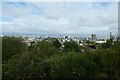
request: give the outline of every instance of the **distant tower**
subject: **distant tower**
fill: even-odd
[[[112,33],[110,31],[110,39],[112,37]]]
[[[96,41],[96,34],[92,34],[91,36],[93,41]]]
[[[110,39],[112,39],[113,38],[112,33],[111,31],[110,33]]]

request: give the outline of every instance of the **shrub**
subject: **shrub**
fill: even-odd
[[[14,37],[3,37],[2,40],[2,61],[5,62],[11,58],[12,56],[20,53],[26,50],[26,47],[25,42],[24,44],[22,38],[18,37],[20,38]]]
[[[69,54],[64,54],[60,56],[61,55],[57,55],[53,57],[50,57],[53,59],[48,59],[48,63],[50,63],[51,68],[51,72],[50,74],[51,78],[87,78],[94,77],[95,73],[94,75],[95,65],[94,63],[89,61],[84,55],[77,53],[78,54],[74,53],[67,53]],[[55,58],[58,57],[60,58]]]

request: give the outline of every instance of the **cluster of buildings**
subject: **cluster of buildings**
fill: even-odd
[[[24,42],[29,46],[32,44],[30,43],[34,43],[45,40],[46,41],[50,42],[52,39],[52,38],[56,38],[61,44],[63,48],[64,47],[64,43],[67,42],[71,41],[71,40],[75,42],[79,45],[84,47],[84,46],[88,45],[92,45],[106,43],[107,41],[107,39],[98,39],[96,36],[96,34],[90,34],[92,35],[88,38],[83,38],[73,36],[75,37],[73,37],[69,35],[65,36],[53,37],[48,37],[50,36],[46,37],[42,36],[43,37],[39,36],[21,36],[22,37]],[[112,41],[117,41],[117,38],[113,36],[111,32],[110,31],[110,35],[109,39],[111,38],[114,40]],[[20,37],[20,36],[16,36],[19,37]]]
[[[84,46],[90,44],[92,43],[90,42],[99,44],[103,43],[106,43],[106,39],[98,39],[96,38],[96,34],[91,34],[91,37],[87,38],[81,38],[68,36],[58,37],[55,38],[58,39],[58,40],[64,47],[63,43],[64,45],[64,42],[68,42],[72,40],[73,41],[80,45],[80,46]],[[49,42],[53,37],[46,37],[48,38],[42,37],[34,37],[24,36],[23,38],[25,43],[27,43],[30,47],[30,43],[33,42],[35,43],[39,41],[45,40]],[[89,41],[89,43],[86,42]]]
[[[32,43],[34,43],[45,40],[46,41],[51,42],[52,39],[55,38],[61,43],[61,48],[64,48],[64,43],[67,42],[71,41],[71,40],[75,42],[80,46],[84,47],[87,46],[93,50],[97,49],[97,45],[104,43],[108,42],[107,41],[107,39],[98,39],[96,36],[96,34],[90,34],[92,35],[88,38],[81,38],[69,36],[65,36],[61,37],[62,36],[58,37],[38,37],[40,36],[35,37],[25,36],[23,38],[25,43],[28,44],[29,47],[31,44]],[[111,38],[114,40],[112,41],[117,41],[117,38],[112,35],[112,33],[110,33],[110,35],[109,39]]]

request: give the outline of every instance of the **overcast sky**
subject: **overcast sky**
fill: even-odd
[[[2,32],[13,33],[26,33],[49,34],[90,34],[94,33],[96,34],[107,35],[111,32],[115,33],[115,35],[118,31],[118,3],[116,2],[93,2],[76,2],[78,3],[72,2],[62,2],[57,3],[53,2],[49,3],[37,2],[3,2],[2,5],[2,14],[0,17],[0,22],[2,25]]]

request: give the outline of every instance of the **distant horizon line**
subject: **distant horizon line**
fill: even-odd
[[[99,34],[97,33],[93,33],[95,32],[91,33],[27,33],[15,32],[2,32],[2,34]],[[109,32],[109,34],[112,33],[117,34],[119,33]]]
[[[76,34],[70,33],[23,33],[9,32],[2,32],[2,35],[5,36],[39,36],[37,35],[44,36],[53,37],[64,36],[68,36],[81,37],[86,37],[84,38],[92,36],[90,35],[92,34],[96,34],[96,37],[99,38],[109,38],[111,36],[109,35],[105,35],[93,33],[88,34],[90,33],[81,34],[81,33]],[[116,35],[119,33],[115,34]]]

